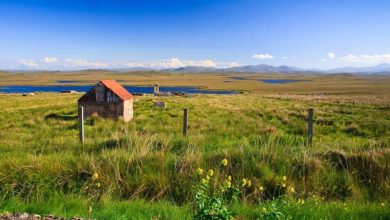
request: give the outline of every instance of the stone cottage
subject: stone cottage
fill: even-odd
[[[133,117],[133,95],[130,93],[115,80],[102,80],[98,83],[81,97],[78,101],[78,107],[82,106],[84,110],[84,116],[87,117],[93,116],[97,116],[105,118],[122,119],[126,122],[130,121]]]

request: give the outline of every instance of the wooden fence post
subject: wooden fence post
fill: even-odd
[[[184,108],[183,115],[183,135],[186,136],[188,135],[188,108]]]
[[[78,113],[79,125],[79,138],[81,143],[84,143],[84,113],[83,108],[81,105],[78,109]]]
[[[311,145],[312,144],[313,130],[313,109],[311,108],[309,108],[308,115],[308,145]]]

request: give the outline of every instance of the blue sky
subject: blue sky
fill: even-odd
[[[294,0],[175,0],[160,1],[156,0],[122,1],[84,0],[1,0],[0,5],[0,69],[72,69],[95,68],[115,68],[141,66],[159,68],[195,65],[222,67],[253,64],[288,65],[309,68],[330,68],[344,66],[367,66],[390,62],[390,1],[386,0]]]

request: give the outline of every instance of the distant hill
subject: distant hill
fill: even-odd
[[[344,67],[324,70],[311,68],[311,69],[283,65],[279,66],[274,66],[265,64],[240,66],[225,68],[220,68],[200,66],[188,66],[176,68],[157,69],[144,67],[119,68],[105,69],[92,69],[70,70],[58,71],[60,70],[0,70],[4,72],[21,73],[54,72],[75,72],[79,71],[84,72],[109,71],[120,72],[158,72],[181,73],[214,73],[218,72],[223,73],[233,73],[231,72],[240,73],[295,73],[312,74],[310,73],[319,74],[341,74],[343,73],[359,75],[366,74],[390,74],[390,64],[385,63],[374,66],[362,67]]]
[[[366,67],[357,68],[359,67],[347,67],[331,69],[327,70],[313,69],[308,69],[291,66],[282,65],[280,66],[274,66],[265,64],[253,65],[240,66],[227,68],[221,68],[198,66],[189,66],[177,68],[172,68],[157,70],[155,71],[178,73],[203,73],[216,72],[220,72],[253,73],[314,73],[338,73],[361,74],[370,74],[374,73],[385,74],[390,74],[390,64],[385,63],[374,66]]]
[[[219,68],[196,66],[191,66],[176,68],[159,70],[165,72],[188,73],[196,73],[219,72],[226,72],[249,73],[310,73],[339,73],[362,74],[370,74],[374,73],[383,74],[390,74],[390,64],[384,63],[375,66],[363,67],[347,67],[331,69],[327,70],[313,69],[308,69],[290,66],[283,65],[279,66],[265,65],[267,64],[251,65],[241,66],[226,68]]]
[[[199,73],[214,72],[218,72],[222,69],[220,69],[213,67],[195,66],[187,66],[178,68],[173,68],[163,69],[159,71],[165,72],[169,72],[184,73]]]
[[[363,67],[345,67],[332,69],[325,71],[328,73],[390,73],[390,64],[386,63],[383,63],[375,66]]]
[[[288,73],[301,71],[305,71],[305,70],[300,68],[288,66],[275,66],[263,64],[259,64],[261,65],[254,65],[240,66],[236,67],[226,68],[221,71],[226,72],[245,72],[264,73],[277,72]]]
[[[133,67],[129,68],[125,68],[109,69],[110,70],[120,72],[131,72],[136,71],[134,72],[145,71],[155,71],[155,69],[143,67]]]
[[[250,73],[268,73],[275,72],[290,73],[294,72],[307,71],[305,70],[300,68],[287,66],[274,66],[263,64],[259,64],[261,65],[253,65],[241,66],[226,68],[205,67],[203,66],[189,66],[177,68],[169,68],[160,70],[158,70],[162,72],[185,73],[199,73],[220,72],[236,72],[245,73],[243,72]]]

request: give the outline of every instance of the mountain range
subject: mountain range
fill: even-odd
[[[151,71],[158,72],[183,73],[211,73],[209,72],[218,73],[303,73],[334,74],[338,73],[359,74],[390,74],[390,63],[383,63],[378,65],[365,67],[344,67],[324,70],[320,69],[298,68],[300,67],[288,66],[284,65],[278,66],[274,66],[265,64],[253,65],[238,66],[234,67],[222,68],[199,66],[188,66],[176,68],[155,69],[151,68],[143,67],[119,68],[103,69],[86,69],[88,70],[80,69],[83,71],[106,71],[129,72]],[[30,73],[41,72],[54,72],[49,70],[3,70],[3,72],[26,72]],[[75,71],[80,71],[80,70],[72,70]],[[57,72],[62,72],[60,71],[54,71]]]
[[[225,68],[221,68],[198,66],[188,66],[176,68],[169,68],[157,70],[158,69],[147,68],[141,67],[113,69],[116,71],[124,72],[139,71],[157,71],[161,72],[184,73],[203,73],[216,72],[227,73],[231,72],[242,73],[303,73],[340,73],[363,74],[390,74],[390,64],[385,63],[374,66],[364,67],[346,67],[330,69],[325,70],[317,69],[310,69],[284,65],[280,66],[274,66],[265,64],[240,66]]]

